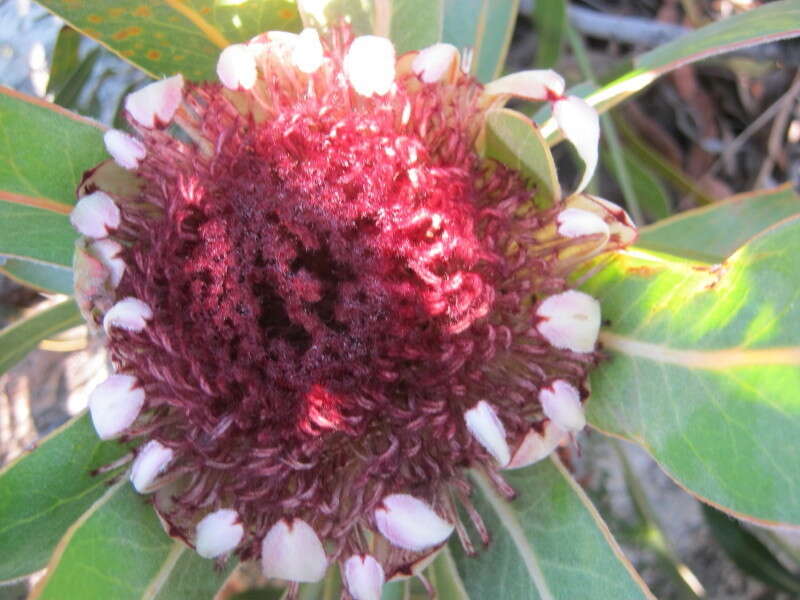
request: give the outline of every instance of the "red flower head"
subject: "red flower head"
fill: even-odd
[[[563,80],[551,72],[528,72],[483,86],[461,69],[456,49],[443,44],[397,57],[389,40],[372,36],[354,38],[345,27],[322,40],[313,29],[297,35],[273,32],[224,50],[217,66],[222,85],[185,83],[179,75],[130,94],[125,105],[134,135],[110,130],[105,142],[117,165],[105,164],[87,176],[72,221],[84,236],[76,255],[77,295],[89,322],[104,326],[116,372],[91,395],[91,415],[100,436],[144,439],[130,473],[135,488],[144,493],[160,488],[154,504],[170,530],[206,557],[221,557],[234,550],[242,559],[260,559],[266,575],[296,582],[321,580],[330,562],[339,560],[350,594],[357,599],[378,598],[383,580],[409,574],[456,530],[467,550],[473,550],[456,508],[461,504],[486,543],[488,535],[471,503],[466,468],[484,470],[504,494],[512,495],[500,472],[540,460],[584,426],[587,372],[598,362],[599,303],[571,287],[567,276],[592,256],[628,244],[635,234],[625,212],[599,199],[578,195],[545,208],[521,175],[481,154],[485,115],[512,94],[552,102],[559,121],[584,158],[590,175],[596,162],[597,116],[579,99],[563,96]]]

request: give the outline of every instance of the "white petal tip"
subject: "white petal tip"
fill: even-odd
[[[610,240],[608,244],[609,248],[618,248],[627,246],[633,243],[638,235],[635,224],[625,210],[613,203],[605,199],[587,194],[574,194],[566,201],[569,208],[579,209],[593,214],[604,221],[608,227]]]
[[[117,164],[124,169],[133,170],[138,168],[140,161],[146,157],[146,150],[141,141],[122,131],[113,129],[108,131],[104,135],[104,142],[107,150]]]
[[[131,297],[127,297],[117,302],[106,314],[103,321],[103,327],[108,334],[113,326],[132,332],[140,332],[146,327],[146,322],[152,318],[152,310],[147,304],[138,299]]]
[[[122,279],[126,268],[125,262],[119,255],[122,251],[122,246],[114,240],[108,239],[102,239],[93,242],[89,248],[91,254],[97,258],[100,262],[108,271],[108,278],[111,284],[112,288],[116,288]]]
[[[253,49],[244,44],[234,44],[225,48],[220,54],[217,64],[217,74],[222,84],[227,88],[233,90],[243,89],[248,90],[254,86],[257,78],[257,70]]]
[[[484,401],[480,401],[477,405],[465,412],[465,419],[468,430],[476,439],[496,460],[501,467],[505,467],[510,460],[510,452],[506,437],[505,429],[492,406]]]
[[[80,199],[70,214],[70,222],[81,234],[91,238],[99,239],[107,237],[110,231],[119,227],[121,218],[120,210],[112,198],[102,191],[97,191]]]
[[[576,96],[570,96],[553,102],[553,114],[558,124],[565,136],[575,148],[579,156],[584,163],[584,172],[575,193],[580,193],[588,184],[594,174],[598,160],[598,148],[600,131],[599,118],[597,111],[582,99]]]
[[[557,217],[558,231],[561,236],[569,238],[574,238],[592,235],[601,235],[607,238],[610,234],[610,230],[608,224],[599,216],[591,212],[577,208],[569,208],[565,209],[559,213]]]
[[[172,460],[174,455],[173,450],[164,446],[159,442],[155,440],[151,440],[142,447],[133,463],[130,476],[131,482],[138,493],[146,493],[151,491],[151,487],[158,477],[167,467]]]
[[[522,468],[535,463],[549,456],[566,438],[568,434],[550,421],[546,421],[544,425],[544,430],[541,434],[533,429],[528,432],[520,445],[514,454],[507,468],[512,469]]]
[[[453,531],[453,525],[443,519],[425,502],[407,494],[393,494],[383,499],[382,507],[375,510],[375,519],[378,531],[394,545],[407,550],[420,551],[433,547],[445,541]]]
[[[437,43],[420,51],[412,63],[412,70],[424,83],[434,83],[440,81],[449,72],[457,67],[459,59],[459,53],[457,48],[451,44],[441,43]]]
[[[345,582],[348,590],[354,600],[380,600],[383,586],[385,582],[385,573],[380,563],[371,555],[361,554],[363,555],[353,555],[344,562],[343,571]]]
[[[237,512],[231,509],[220,509],[205,516],[198,524],[196,528],[196,542],[195,546],[197,554],[204,558],[217,558],[230,552],[238,546],[244,536],[244,529]]]
[[[587,294],[574,290],[569,290],[546,298],[539,306],[536,312],[539,321],[536,326],[540,334],[554,347],[584,353],[593,351],[598,337],[601,319],[599,302]]]
[[[355,91],[362,96],[369,97],[373,95],[385,95],[390,90],[395,78],[395,51],[391,41],[386,38],[370,35],[364,35],[356,38],[352,43],[344,59],[343,68],[348,80]]]
[[[554,423],[563,430],[570,432],[577,432],[583,429],[586,423],[584,412],[579,391],[572,385],[566,381],[558,379],[541,389],[538,397],[544,413]]]
[[[489,96],[511,96],[533,101],[544,101],[554,97],[561,97],[565,89],[565,81],[557,72],[549,70],[531,70],[518,72],[505,76],[487,84],[484,89],[484,95]]]
[[[182,75],[178,74],[172,77],[152,83],[128,95],[125,102],[125,108],[133,119],[143,127],[152,128],[159,126],[166,126],[172,119],[182,100],[184,80]]]
[[[283,519],[274,524],[264,538],[262,544],[262,568],[265,576],[295,582],[313,583],[323,579],[328,566],[328,562],[321,541],[311,526],[301,519],[294,518],[290,521]]]
[[[91,392],[88,403],[93,425],[99,437],[104,440],[112,439],[124,432],[137,418],[142,408],[145,398],[144,390],[138,386],[138,380],[134,377],[122,374],[116,374],[109,377]]]
[[[307,74],[314,73],[322,65],[324,58],[324,51],[317,30],[313,28],[305,28],[298,36],[292,51],[292,62],[297,69]]]

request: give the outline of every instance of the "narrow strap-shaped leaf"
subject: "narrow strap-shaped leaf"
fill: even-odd
[[[63,267],[48,265],[17,259],[8,259],[0,265],[0,272],[21,284],[46,293],[58,293],[68,295],[73,294],[73,274],[71,269]]]
[[[567,13],[566,0],[549,0],[536,3],[533,17],[538,39],[536,58],[536,68],[542,69],[555,67],[560,57],[562,49],[565,29],[567,22]]]
[[[716,263],[721,262],[753,236],[784,219],[800,212],[800,198],[789,183],[774,189],[741,194],[705,207],[680,213],[641,230],[637,245],[665,253],[676,254]]]
[[[624,148],[624,154],[625,164],[631,179],[631,183],[635,194],[639,200],[646,215],[653,221],[665,219],[669,217],[672,212],[670,196],[661,180],[641,159],[638,155],[629,148]]]
[[[80,62],[79,50],[80,50],[81,35],[69,26],[64,25],[59,32],[53,52],[49,77],[47,85],[47,94],[58,93],[71,77]]]
[[[502,72],[519,6],[519,0],[444,0],[444,22],[443,41],[452,44],[461,49],[472,48],[473,54],[472,73],[481,81],[485,83],[495,78]]]
[[[20,320],[0,330],[0,374],[5,372],[20,360],[38,344],[41,340],[81,324],[83,320],[74,301],[68,300],[55,305],[32,316]]]
[[[68,0],[42,0],[41,4],[82,33],[96,40],[118,55],[155,78],[180,72],[192,80],[214,80],[216,64],[220,50],[229,44],[245,41],[264,31],[273,30],[298,31],[301,25],[295,3],[290,0],[263,0],[247,2],[222,2],[211,0],[165,0],[161,2],[143,2],[139,0],[118,0],[98,2],[76,2]]]
[[[705,520],[717,542],[736,565],[743,571],[777,589],[792,594],[800,594],[800,576],[789,571],[757,537],[745,529],[741,523],[708,505],[703,505],[702,509]]]
[[[42,569],[62,535],[107,489],[108,479],[114,472],[94,475],[93,470],[110,464],[125,453],[125,448],[115,443],[101,442],[97,437],[86,414],[75,418],[39,442],[35,450],[21,456],[0,471],[0,557],[0,582],[14,579]]]
[[[611,264],[588,281],[583,288],[600,299],[607,328],[599,336],[608,360],[592,374],[592,395],[586,414],[593,427],[635,442],[644,447],[677,482],[698,497],[730,513],[752,521],[800,526],[800,453],[796,452],[800,431],[800,342],[800,272],[795,261],[800,248],[800,215],[783,221],[752,240],[719,266],[687,262],[676,258],[637,250],[619,254]]]
[[[68,598],[111,598],[119,600],[211,600],[235,566],[235,561],[229,561],[222,573],[215,569],[213,561],[201,558],[181,542],[169,538],[163,531],[152,506],[141,496],[135,493],[125,477],[108,489],[69,529],[59,543],[50,561],[47,574],[31,595],[31,600],[64,600]]]
[[[723,20],[714,22],[646,53],[634,59],[633,69],[629,74],[609,83],[590,95],[587,100],[601,111],[607,110],[639,90],[657,77],[685,65],[712,56],[744,48],[800,35],[800,0],[780,0]]]
[[[42,209],[68,215],[76,200],[75,192],[85,171],[107,157],[102,139],[104,127],[58,106],[0,86],[0,203]]]
[[[71,269],[75,241],[78,235],[70,223],[67,215],[58,213],[51,210],[0,201],[0,255],[30,260],[48,265],[53,265]]]
[[[709,24],[635,58],[631,67],[625,74],[600,87],[584,84],[570,91],[582,96],[600,112],[605,112],[648,86],[659,77],[681,66],[720,54],[778,40],[800,36],[800,0],[779,0],[758,7],[750,11]],[[552,119],[542,127],[545,136],[551,144],[560,138],[560,132]],[[537,113],[535,120],[541,124],[550,114],[545,110]]]
[[[492,598],[538,600],[597,598],[654,599],[652,595],[631,566],[587,496],[556,458],[525,469],[509,472],[505,476],[519,495],[513,502],[501,498],[484,476],[475,475],[476,491],[474,501],[492,536],[491,547],[479,553],[477,557],[467,557],[456,543],[450,545],[464,587],[470,598]]]

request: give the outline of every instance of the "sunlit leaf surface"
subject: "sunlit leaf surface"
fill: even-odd
[[[165,0],[158,2],[135,0],[105,0],[101,2],[77,2],[73,0],[41,0],[41,4],[65,20],[76,29],[94,39],[155,78],[181,72],[190,79],[199,80],[214,79],[217,59],[221,49],[230,44],[245,41],[264,31],[273,30],[298,31],[301,25],[295,3],[290,0]]]
[[[692,492],[730,512],[752,520],[800,525],[800,453],[796,452],[800,431],[800,350],[800,274],[795,261],[800,248],[800,217],[794,217],[759,235],[719,266],[688,262],[637,250],[622,254],[583,287],[601,300],[607,325],[600,338],[609,359],[594,372],[587,417],[595,428],[633,441],[644,447],[674,479]]]
[[[712,262],[721,262],[754,235],[788,217],[800,213],[800,198],[789,183],[776,189],[742,194],[702,208],[684,212],[642,230],[637,245],[658,251],[671,253]]]

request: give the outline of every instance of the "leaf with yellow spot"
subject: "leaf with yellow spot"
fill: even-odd
[[[800,429],[800,272],[795,265],[800,246],[800,216],[791,217],[752,239],[721,264],[688,263],[683,259],[635,249],[618,255],[609,266],[590,279],[583,288],[601,300],[606,327],[599,336],[608,360],[594,372],[587,417],[594,428],[638,443],[648,451],[671,477],[696,496],[738,517],[756,522],[800,526],[800,454],[797,450]],[[705,212],[695,218],[709,219]]]
[[[220,50],[229,44],[246,41],[267,30],[299,31],[301,23],[294,1],[288,0],[165,0],[161,2],[148,2],[140,0],[115,0],[107,2],[77,2],[66,0],[44,0],[40,3],[85,35],[95,39],[112,51],[154,77],[168,76],[181,71],[188,79],[203,80],[214,79],[216,63]]]

